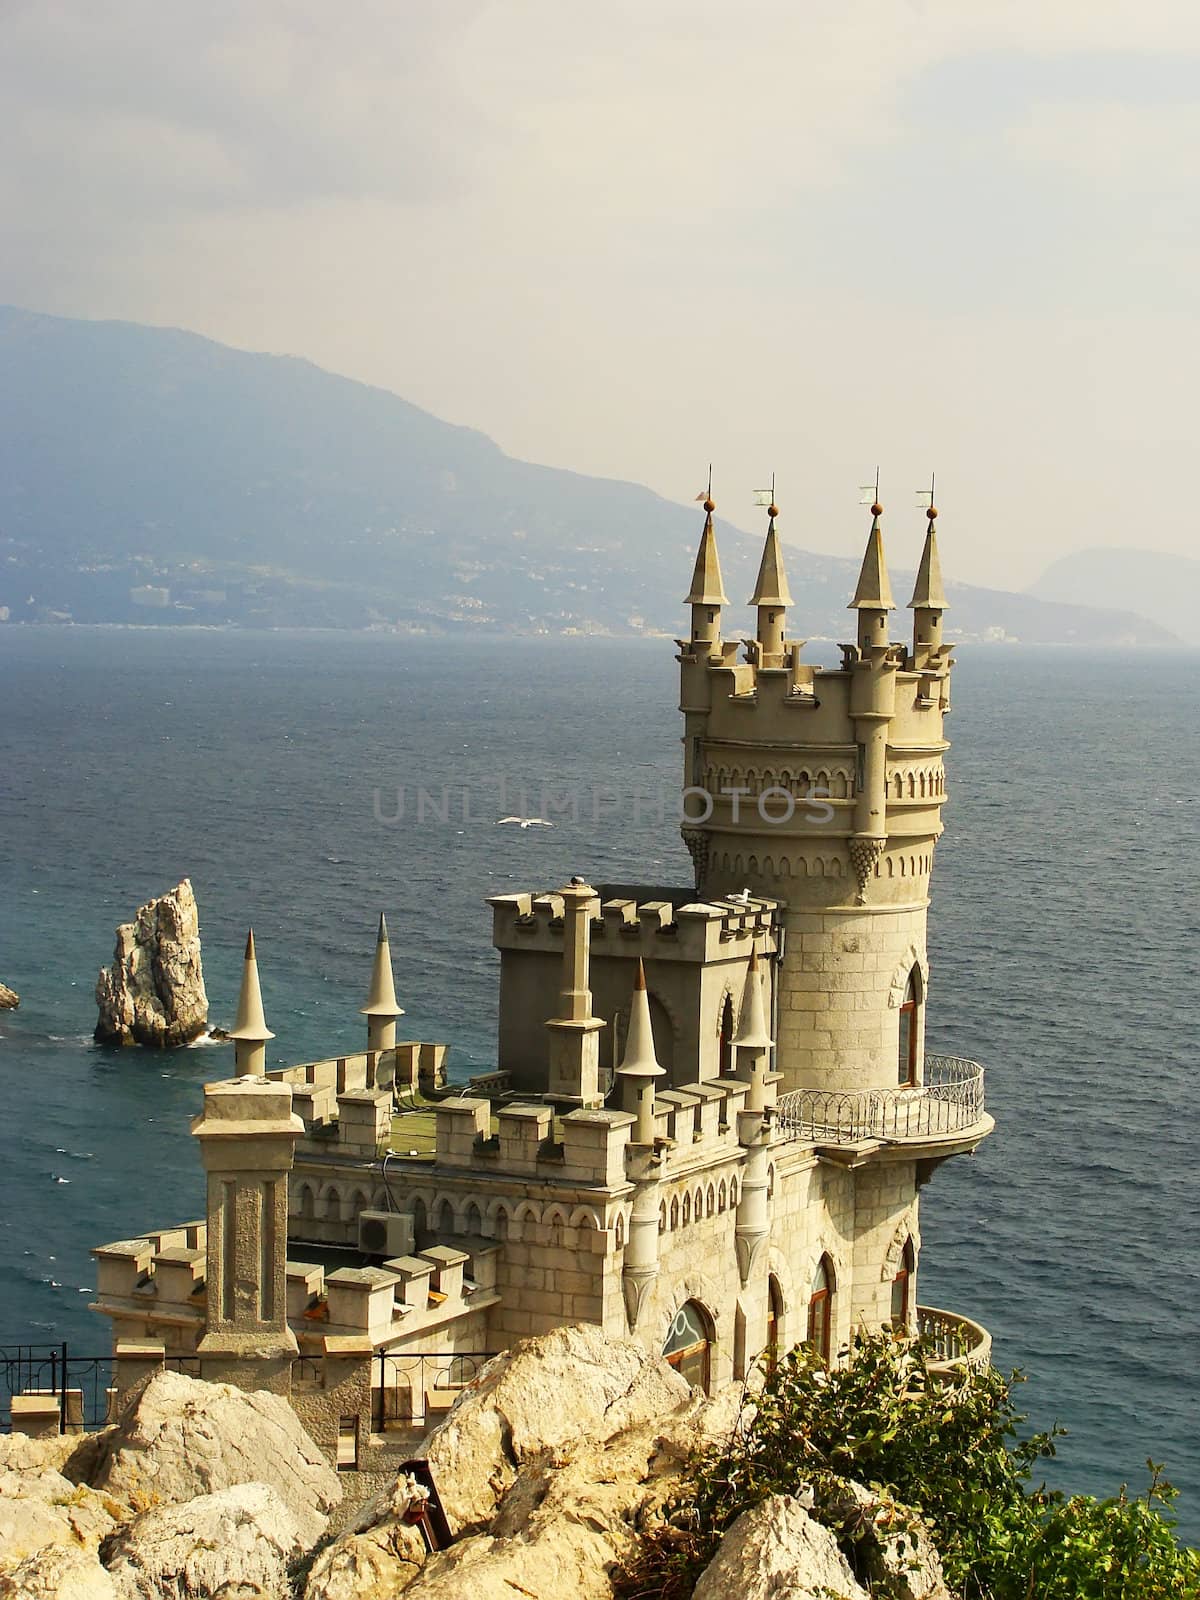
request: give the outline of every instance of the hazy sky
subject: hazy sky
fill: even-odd
[[[181,325],[243,347],[291,353],[386,387],[533,460],[645,482],[669,497],[691,500],[712,457],[721,513],[756,527],[750,492],[776,471],[786,537],[811,548],[857,554],[865,532],[857,487],[880,463],[893,560],[914,556],[921,525],[912,491],[937,467],[945,566],[955,576],[1020,588],[1056,555],[1097,542],[1197,553],[1191,477],[1200,273],[1200,8],[1179,0],[785,0],[342,0],[0,0],[0,299],[47,312]]]

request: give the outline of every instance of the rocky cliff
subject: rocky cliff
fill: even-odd
[[[118,926],[112,966],[100,971],[95,990],[99,1016],[94,1035],[99,1042],[142,1045],[161,1048],[186,1044],[204,1032],[209,1010],[202,969],[197,907],[190,881],[185,878],[171,891],[139,907],[134,921]]]
[[[133,1398],[119,1424],[98,1438],[0,1439],[0,1600],[313,1600],[556,1600],[613,1600],[623,1563],[648,1531],[670,1530],[673,1508],[698,1449],[730,1434],[743,1396],[708,1402],[660,1359],[591,1327],[567,1327],[521,1343],[495,1360],[422,1444],[455,1539],[432,1553],[415,1524],[427,1491],[403,1472],[337,1535],[329,1523],[348,1480],[329,1469],[283,1398],[160,1372]],[[854,1576],[836,1539],[801,1495],[772,1495],[734,1521],[695,1591],[698,1600],[819,1600],[949,1600],[935,1552],[877,1540],[867,1583]],[[866,1530],[875,1530],[877,1499],[856,1488]]]
[[[0,1009],[16,1009],[19,1005],[19,997],[17,993],[0,982]]]

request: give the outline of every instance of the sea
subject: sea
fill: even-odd
[[[231,1071],[229,1046],[204,1044],[168,1053],[95,1046],[94,978],[136,905],[189,875],[197,895],[212,1021],[231,1020],[247,926],[254,925],[273,1061],[283,1064],[362,1048],[364,1002],[379,911],[387,913],[405,1036],[448,1041],[451,1076],[463,1078],[494,1063],[497,970],[486,895],[556,885],[578,872],[595,881],[691,882],[676,823],[680,756],[674,653],[669,640],[434,638],[315,633],[0,627],[0,978],[21,993],[20,1010],[0,1014],[0,1343],[66,1341],[79,1355],[106,1351],[108,1326],[87,1309],[95,1285],[89,1247],[202,1215],[202,1174],[189,1128],[205,1082]],[[962,647],[956,675],[945,836],[937,851],[930,930],[929,1049],[983,1061],[996,1130],[975,1155],[946,1162],[923,1193],[920,1300],[981,1320],[994,1334],[996,1364],[1027,1375],[1018,1397],[1031,1427],[1066,1426],[1049,1479],[1066,1490],[1104,1494],[1144,1485],[1151,1457],[1179,1488],[1180,1532],[1200,1544],[1200,1416],[1195,1368],[1200,1300],[1197,1167],[1200,889],[1200,653],[1006,647]],[[507,814],[546,816],[553,827],[496,826]]]

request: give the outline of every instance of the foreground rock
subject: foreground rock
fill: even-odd
[[[157,1600],[166,1595],[175,1600],[206,1600],[215,1594],[237,1600],[242,1596],[265,1600],[287,1600],[290,1592],[289,1568],[303,1552],[296,1518],[275,1490],[262,1483],[249,1482],[190,1500],[185,1504],[156,1508],[140,1515],[108,1541],[102,1554],[119,1600]]]
[[[826,1600],[831,1594],[841,1600],[868,1600],[829,1530],[814,1520],[796,1497],[774,1495],[737,1518],[723,1538],[717,1554],[701,1576],[694,1590],[694,1600],[805,1600]]]
[[[16,1009],[20,1002],[19,996],[15,991],[0,982],[0,1010],[11,1009]]]
[[[310,1549],[326,1529],[328,1514],[341,1500],[341,1484],[284,1398],[265,1392],[245,1393],[229,1385],[209,1383],[167,1371],[156,1374],[108,1437],[92,1483],[137,1512],[165,1504],[179,1504],[241,1484],[262,1483],[274,1489],[295,1518],[298,1540]]]
[[[373,1498],[360,1513],[348,1531],[320,1553],[311,1570],[305,1590],[305,1600],[387,1600],[406,1589],[418,1575],[426,1559],[426,1547],[420,1531],[405,1519],[422,1494],[410,1478],[402,1474],[390,1490]]]
[[[117,1600],[117,1592],[112,1579],[99,1562],[94,1549],[52,1543],[10,1568],[0,1572],[0,1600]]]
[[[489,1365],[478,1386],[466,1392],[426,1440],[424,1450],[457,1541],[447,1550],[427,1557],[404,1522],[409,1494],[382,1494],[364,1508],[355,1526],[318,1557],[304,1600],[381,1600],[401,1592],[410,1600],[563,1600],[613,1600],[609,1570],[629,1551],[681,1475],[691,1447],[698,1442],[706,1405],[665,1362],[627,1341],[608,1339],[595,1327],[572,1326],[521,1342]]]
[[[134,922],[118,926],[112,967],[100,971],[95,992],[99,1015],[94,1037],[101,1042],[166,1047],[186,1044],[205,1032],[209,1007],[203,979],[197,908],[190,881],[185,878],[174,890],[139,907]]]
[[[95,1550],[102,1539],[114,1532],[126,1509],[108,1495],[74,1483],[52,1468],[45,1467],[22,1471],[8,1470],[0,1471],[0,1564],[7,1569],[51,1544]]]
[[[625,1430],[644,1424],[660,1424],[691,1401],[692,1389],[673,1369],[632,1342],[607,1338],[598,1327],[575,1324],[521,1342],[489,1364],[480,1382],[461,1397],[444,1421],[427,1437],[425,1451],[452,1528],[458,1534],[488,1527],[499,1505],[525,1463],[567,1458],[581,1441],[598,1447]]]

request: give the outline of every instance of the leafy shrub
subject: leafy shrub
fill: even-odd
[[[858,1336],[847,1365],[830,1371],[810,1347],[800,1346],[783,1358],[726,1444],[699,1457],[677,1504],[617,1577],[616,1592],[625,1600],[685,1600],[726,1530],[740,1513],[774,1493],[800,1494],[816,1516],[832,1528],[856,1572],[865,1573],[859,1545],[867,1530],[843,1488],[847,1478],[868,1485],[895,1526],[902,1525],[905,1506],[920,1514],[941,1554],[948,1584],[966,1600],[1185,1600],[1200,1596],[1200,1555],[1177,1547],[1168,1510],[1175,1493],[1151,1463],[1151,1486],[1143,1498],[1067,1498],[1030,1483],[1037,1460],[1054,1454],[1057,1430],[1024,1438],[1012,1395],[1019,1373],[1007,1378],[992,1368],[965,1370],[949,1383],[930,1376],[920,1347],[884,1334]]]

